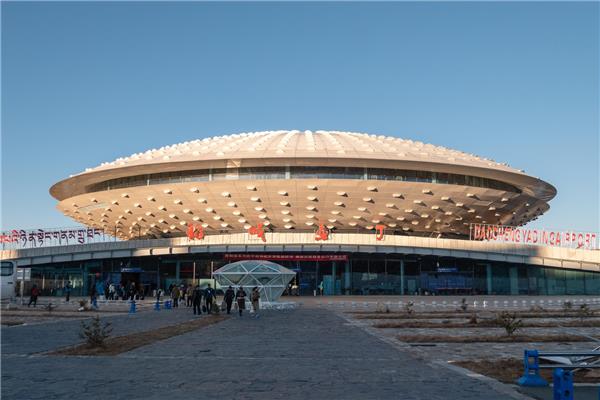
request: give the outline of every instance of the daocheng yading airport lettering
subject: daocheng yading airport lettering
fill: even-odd
[[[579,249],[598,249],[598,234],[587,232],[565,231],[538,229],[531,229],[519,227],[496,225],[471,224],[471,239],[474,240],[533,245],[576,248]]]

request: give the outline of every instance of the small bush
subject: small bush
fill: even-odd
[[[507,336],[511,336],[518,330],[522,328],[523,324],[522,320],[517,318],[515,313],[511,313],[507,311],[504,311],[496,315],[496,321],[499,326],[504,328]]]
[[[581,304],[578,310],[579,317],[583,320],[584,319],[593,315],[594,314],[590,307],[585,303],[583,304]]]
[[[408,315],[412,315],[414,312],[414,308],[413,310],[414,304],[414,302],[410,301],[408,301],[404,308]]]
[[[78,311],[91,311],[91,307],[88,301],[86,300],[79,300],[79,307]]]
[[[462,298],[460,306],[460,308],[463,312],[467,312],[468,306],[468,302],[467,304],[466,298]]]
[[[80,338],[85,339],[88,346],[93,348],[100,347],[104,348],[106,339],[109,337],[112,331],[111,324],[106,321],[103,326],[98,315],[88,324],[82,321],[81,324],[82,331],[79,333]]]
[[[469,319],[468,323],[474,325],[478,323],[477,317],[476,313],[473,313]]]
[[[377,303],[377,307],[376,312],[379,313],[389,313],[390,311],[389,306],[386,304],[381,303]]]
[[[544,308],[538,305],[532,305],[529,310],[529,311],[534,312],[542,312],[547,311]]]
[[[567,312],[571,310],[573,306],[572,302],[570,301],[564,301],[563,306],[563,311]]]

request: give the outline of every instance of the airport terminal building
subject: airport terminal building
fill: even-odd
[[[232,261],[256,258],[273,261],[295,271],[300,294],[312,295],[321,286],[325,295],[366,294],[600,294],[600,257],[598,233],[530,229],[525,225],[545,213],[557,191],[552,185],[505,164],[447,148],[391,137],[339,131],[296,131],[292,130],[235,134],[192,141],[135,154],[87,170],[56,183],[49,191],[59,202],[57,208],[84,228],[28,231],[15,230],[2,234],[2,260],[13,260],[18,266],[31,267],[33,281],[47,294],[60,295],[66,279],[74,283],[75,293],[85,295],[95,282],[135,282],[149,292],[157,288],[211,278],[211,272]]]

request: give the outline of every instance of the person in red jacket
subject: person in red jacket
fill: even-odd
[[[37,301],[37,299],[39,295],[39,289],[38,289],[36,284],[34,284],[31,290],[30,296],[30,300],[28,304],[28,308],[33,302],[34,307],[36,307]]]

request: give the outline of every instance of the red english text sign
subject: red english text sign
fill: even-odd
[[[598,249],[598,234],[587,232],[563,231],[517,227],[498,225],[471,224],[470,235],[471,240],[489,241],[520,244],[575,248],[578,249]]]

